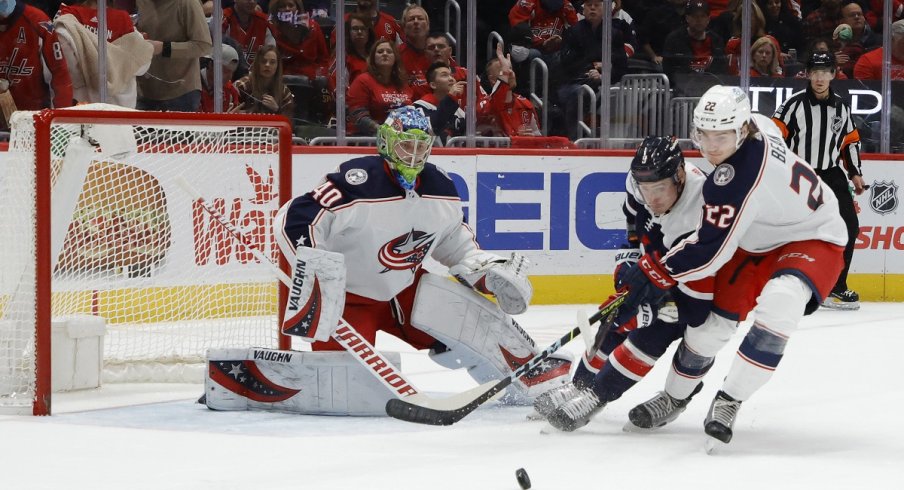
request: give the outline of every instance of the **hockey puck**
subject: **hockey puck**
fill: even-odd
[[[529,477],[525,469],[519,468],[515,473],[517,481],[522,489],[527,490],[531,488],[531,482]]]

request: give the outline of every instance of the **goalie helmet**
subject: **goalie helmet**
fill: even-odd
[[[656,182],[670,177],[675,178],[678,168],[684,166],[684,158],[676,140],[670,137],[658,137],[650,136],[645,138],[637,150],[630,166],[631,176],[637,182]]]
[[[387,160],[400,177],[400,182],[407,187],[413,186],[414,182],[426,163],[432,148],[434,137],[429,119],[418,109],[412,106],[406,106],[392,110],[378,130],[377,137],[377,145],[379,154]]]

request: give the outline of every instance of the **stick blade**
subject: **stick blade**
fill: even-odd
[[[490,381],[466,391],[447,398],[437,399],[418,394],[399,399],[390,399],[387,403],[385,408],[388,416],[404,421],[426,425],[443,426],[451,425],[459,421],[472,412],[483,403],[500,395],[511,382],[511,378],[506,378],[498,381]]]

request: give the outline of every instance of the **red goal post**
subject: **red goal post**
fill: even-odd
[[[0,246],[6,255],[0,280],[0,413],[50,414],[56,360],[51,343],[57,324],[103,323],[102,352],[105,379],[133,381],[201,381],[206,348],[254,346],[289,348],[289,341],[278,333],[279,306],[285,291],[265,264],[261,264],[177,186],[176,177],[186,178],[226,217],[274,260],[280,260],[271,227],[277,209],[291,197],[291,126],[280,116],[133,111],[115,106],[94,104],[75,108],[13,114],[9,151],[0,172]]]

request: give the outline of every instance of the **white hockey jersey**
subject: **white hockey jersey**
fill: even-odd
[[[635,226],[644,228],[648,232],[658,225],[662,238],[662,245],[666,250],[671,248],[679,241],[695,231],[701,219],[703,204],[702,190],[706,179],[706,174],[689,162],[685,162],[685,180],[683,192],[669,211],[663,215],[657,216],[652,215],[641,203],[643,199],[629,172],[626,181],[626,190],[628,194],[625,204],[626,210],[635,216]],[[647,249],[650,244],[644,244]],[[652,250],[643,250],[648,253]]]
[[[738,248],[751,253],[765,253],[791,242],[810,240],[820,240],[841,246],[847,243],[847,230],[840,215],[836,197],[829,187],[817,176],[808,163],[789,150],[771,122],[755,139],[747,140],[736,152],[709,175],[703,187],[704,208],[702,218],[696,232],[674,247],[663,259],[663,263],[675,280],[687,282],[713,275],[730,260]]]
[[[347,292],[380,301],[388,301],[413,283],[414,275],[428,256],[447,266],[455,265],[464,258],[480,252],[472,230],[464,221],[459,196],[450,178],[440,168],[428,163],[420,174],[413,190],[407,191],[400,186],[381,156],[371,156],[349,160],[331,173],[313,190],[290,201],[279,210],[274,224],[282,251],[290,261],[294,260],[294,247],[300,244],[344,254],[347,271]]]

